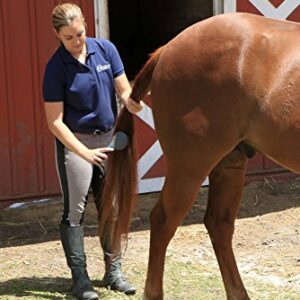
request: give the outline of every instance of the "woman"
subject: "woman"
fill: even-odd
[[[131,113],[139,112],[142,107],[130,98],[131,88],[124,71],[123,65],[116,49],[112,43],[106,40],[86,37],[86,24],[80,8],[76,4],[66,3],[55,7],[52,13],[52,21],[55,33],[61,44],[47,64],[43,84],[43,93],[47,123],[50,130],[56,138],[56,152],[57,168],[64,200],[64,207],[60,227],[60,235],[68,265],[71,270],[73,282],[72,293],[79,299],[99,299],[90,281],[86,268],[86,259],[83,244],[83,228],[82,223],[89,189],[91,187],[95,197],[101,192],[105,172],[104,163],[111,148],[107,147],[112,139],[112,133],[117,113],[116,92],[122,102]],[[103,238],[101,242],[104,253],[105,267],[104,284],[112,289],[130,294],[135,293],[135,288],[127,282],[121,270],[121,260],[119,252],[113,251],[107,242],[108,238]],[[95,204],[99,210],[99,203]]]

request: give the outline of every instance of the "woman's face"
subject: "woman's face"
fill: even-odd
[[[82,51],[84,47],[85,43],[86,33],[86,29],[85,24],[83,20],[79,18],[75,18],[70,25],[61,27],[58,33],[57,31],[56,34],[61,41],[64,45],[66,49],[70,52],[71,55],[79,55]]]

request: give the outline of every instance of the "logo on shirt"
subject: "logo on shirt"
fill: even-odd
[[[98,72],[101,72],[106,70],[110,68],[112,66],[109,64],[103,64],[105,65],[98,64],[96,68]]]

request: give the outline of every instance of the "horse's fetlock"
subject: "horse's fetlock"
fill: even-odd
[[[231,293],[227,292],[227,300],[250,300],[250,299],[245,288],[243,284],[238,287],[237,287],[230,292]]]
[[[163,295],[161,293],[159,294],[156,293],[154,294],[147,293],[147,295],[144,291],[143,298],[141,299],[146,300],[163,300]]]

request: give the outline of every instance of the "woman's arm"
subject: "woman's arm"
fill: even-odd
[[[89,149],[78,140],[68,127],[63,121],[63,102],[45,102],[45,111],[48,127],[52,134],[62,142],[67,148],[87,161],[96,165],[100,165],[108,156],[104,153],[112,151],[112,148],[105,148]]]
[[[136,113],[140,111],[143,107],[143,103],[141,102],[137,103],[131,98],[130,97],[132,89],[125,73],[123,73],[123,74],[115,78],[116,91],[122,103],[125,105],[129,112],[134,113]]]

